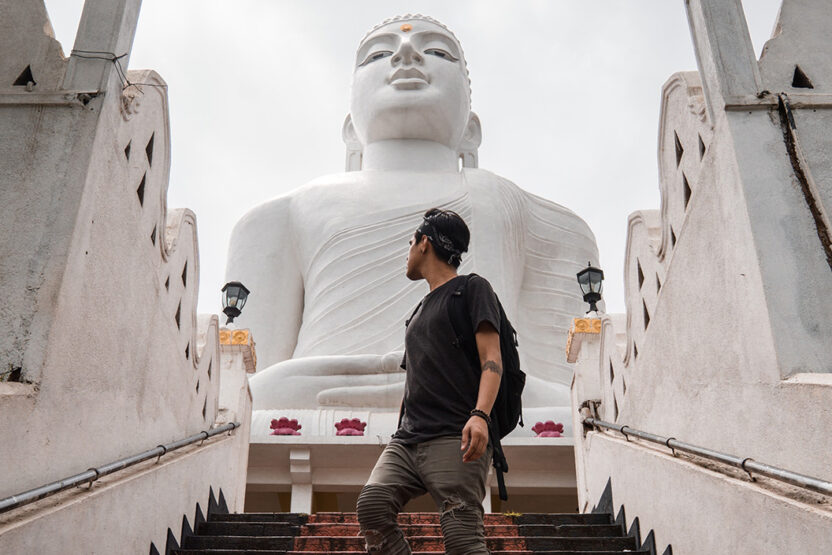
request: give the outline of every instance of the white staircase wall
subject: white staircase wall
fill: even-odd
[[[578,385],[601,377],[599,416],[605,420],[831,481],[829,460],[832,444],[832,270],[821,224],[832,206],[827,191],[832,190],[830,72],[828,57],[832,16],[823,0],[785,0],[775,32],[759,63],[751,56],[739,0],[692,0],[687,3],[700,72],[674,74],[663,88],[659,140],[661,211],[641,211],[630,217],[625,268],[626,342],[619,356],[620,330],[605,316],[597,345],[600,355],[579,357],[573,391],[576,408],[589,398]],[[674,553],[736,553],[827,552],[830,541],[829,512],[815,501],[775,495],[741,477],[731,479],[597,432],[575,434],[581,506],[591,508],[610,478],[616,509],[623,503],[629,516],[640,516],[642,529],[655,529],[660,545],[672,544]],[[815,198],[809,199],[790,157],[776,98],[781,92],[791,99],[804,165],[813,182]],[[817,83],[814,89],[794,88],[791,81],[796,64]]]
[[[196,219],[190,210],[168,210],[166,199],[170,162],[170,137],[166,84],[153,70],[127,71],[126,79],[142,85],[127,86],[113,59],[63,58],[60,46],[49,35],[51,29],[41,0],[4,3],[0,10],[0,260],[0,322],[0,371],[21,367],[21,381],[0,381],[0,497],[11,495],[212,428],[219,418],[220,357],[217,316],[206,317],[198,331],[196,314],[199,268]],[[237,380],[233,413],[245,426],[232,438],[189,459],[197,462],[149,468],[139,491],[115,487],[73,502],[79,510],[66,518],[91,534],[105,531],[96,527],[112,509],[110,502],[133,508],[127,521],[147,551],[152,536],[167,531],[155,520],[167,512],[192,515],[197,499],[207,498],[209,486],[222,487],[230,506],[242,508],[250,399],[245,379]],[[115,54],[126,71],[140,4],[139,0],[87,0],[74,49]],[[0,543],[20,522],[25,509],[1,515]],[[12,87],[13,80],[29,64],[37,84],[29,87]],[[41,529],[41,533],[72,541],[63,531]],[[167,504],[155,512],[148,507],[156,503]]]

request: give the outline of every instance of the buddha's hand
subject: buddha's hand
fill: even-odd
[[[400,350],[381,355],[359,355],[364,363],[363,368],[353,374],[349,384],[325,389],[319,392],[317,396],[318,404],[322,406],[375,407],[395,408],[400,405],[404,390],[404,372],[400,365],[404,354]]]
[[[404,386],[404,373],[399,365],[402,359],[402,351],[379,355],[361,355],[321,356],[292,359],[276,364],[256,373],[250,380],[255,410],[285,408],[316,408],[320,406],[364,407],[397,409],[400,404]]]

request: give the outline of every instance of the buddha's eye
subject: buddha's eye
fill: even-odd
[[[451,54],[444,50],[436,48],[429,48],[424,51],[426,55],[431,55],[450,61],[458,61]]]
[[[370,54],[361,65],[363,66],[378,60],[388,57],[392,55],[392,51],[378,51]]]

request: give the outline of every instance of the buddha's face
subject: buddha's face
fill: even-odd
[[[392,139],[419,139],[436,141],[456,150],[463,135],[470,112],[470,92],[461,48],[453,37],[441,27],[427,21],[415,19],[394,22],[379,28],[364,40],[358,49],[352,87],[351,108],[352,122],[359,140],[365,145],[378,141]]]

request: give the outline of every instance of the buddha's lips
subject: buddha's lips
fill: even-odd
[[[416,68],[400,68],[393,72],[390,77],[389,82],[391,85],[397,88],[409,89],[418,88],[429,84],[428,77]]]

